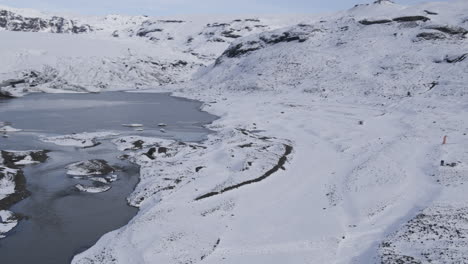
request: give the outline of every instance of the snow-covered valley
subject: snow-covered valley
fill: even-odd
[[[468,183],[468,87],[468,5],[467,1],[435,2],[408,7],[381,0],[371,4],[358,5],[346,11],[322,16],[203,18],[155,18],[110,16],[103,18],[72,18],[76,25],[88,25],[93,31],[78,34],[53,32],[49,27],[40,29],[43,33],[0,31],[0,92],[5,96],[16,96],[31,92],[90,92],[133,89],[148,92],[171,92],[175,95],[204,102],[203,110],[221,117],[207,127],[216,132],[200,143],[185,143],[135,135],[118,139],[113,142],[119,150],[125,150],[129,160],[140,166],[140,182],[128,199],[129,204],[139,207],[139,212],[126,226],[104,235],[93,247],[73,258],[74,263],[468,263],[467,239],[468,235]],[[12,184],[2,176],[0,184],[7,196]],[[31,10],[20,16],[33,17]],[[132,148],[137,141],[141,148]]]

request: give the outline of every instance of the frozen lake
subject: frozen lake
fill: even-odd
[[[27,217],[0,242],[0,258],[2,263],[36,263],[61,264],[70,262],[73,256],[91,246],[104,234],[123,226],[137,213],[137,209],[127,205],[126,198],[132,191],[138,182],[138,167],[116,157],[122,155],[108,139],[100,141],[100,145],[90,148],[64,147],[40,141],[39,136],[52,136],[83,132],[112,131],[122,136],[129,135],[152,136],[187,141],[200,141],[210,132],[202,126],[211,122],[217,118],[199,110],[200,102],[173,97],[166,94],[110,92],[99,94],[35,94],[16,99],[0,99],[0,122],[9,122],[14,127],[24,131],[12,134],[7,138],[0,137],[0,150],[50,150],[49,159],[45,163],[24,168],[28,191],[32,193],[30,197],[14,205],[11,210]],[[71,163],[93,159],[103,159],[116,169],[117,180],[109,191],[97,194],[84,193],[76,190],[75,185],[82,182],[67,175],[65,167]],[[135,131],[135,128],[121,126],[134,123],[143,125],[144,131]],[[160,131],[159,123],[167,124],[164,133]]]

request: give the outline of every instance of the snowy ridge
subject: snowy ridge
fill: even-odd
[[[44,14],[40,17],[27,17],[19,14],[34,15],[29,12],[23,12],[4,10],[0,9],[0,28],[7,30],[0,33],[5,41],[0,44],[2,61],[8,62],[0,68],[0,94],[18,96],[25,92],[45,91],[50,92],[54,90],[91,91],[151,88],[155,86],[178,83],[190,80],[192,75],[202,66],[211,64],[228,46],[233,41],[238,38],[293,24],[308,18],[304,16],[268,17],[263,18],[240,16],[213,18],[205,17],[155,18],[143,16],[130,16],[110,15],[103,17],[62,17]],[[57,33],[68,33],[63,35],[51,37],[47,34],[19,34],[9,31]]]
[[[62,17],[53,16],[49,18],[33,17],[25,17],[16,13],[6,10],[0,10],[0,29],[12,31],[33,32],[40,32],[63,33],[71,33],[75,34],[84,33],[92,31],[91,26],[84,24],[78,24],[78,22],[74,20],[68,20]]]
[[[362,21],[375,21],[369,8],[375,8],[379,14],[382,4],[354,8],[340,16],[325,18],[319,23],[309,25],[303,24],[289,28],[247,37],[234,42],[224,53],[213,67],[200,77],[200,82],[213,84],[215,88],[233,90],[243,87],[253,91],[258,90],[294,91],[318,94],[322,96],[355,95],[405,96],[409,94],[423,94],[437,87],[431,94],[465,94],[467,90],[462,87],[466,82],[467,70],[465,58],[467,44],[468,22],[459,15],[467,11],[467,5],[453,3],[448,13],[449,20],[446,16],[428,15],[422,16],[423,11],[413,7],[407,8],[390,6],[391,13],[378,17],[386,23],[378,24],[369,24]],[[456,16],[452,12],[459,8],[460,13]],[[364,12],[356,12],[361,8],[365,8]],[[452,58],[460,58],[456,62]]]

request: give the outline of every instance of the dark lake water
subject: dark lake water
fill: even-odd
[[[128,206],[126,199],[138,182],[139,167],[117,158],[121,154],[108,139],[101,141],[101,145],[87,149],[72,147],[64,147],[40,141],[39,137],[85,132],[109,131],[120,133],[118,137],[128,135],[152,136],[187,141],[201,141],[210,132],[202,126],[214,121],[216,117],[199,110],[201,103],[180,98],[172,97],[166,94],[110,92],[98,94],[35,94],[16,99],[0,99],[0,122],[10,122],[14,128],[24,129],[22,132],[13,133],[7,138],[0,137],[0,150],[50,150],[49,159],[45,163],[26,167],[24,171],[27,181],[27,188],[33,193],[30,197],[14,205],[10,210],[27,216],[28,220],[22,220],[17,227],[7,234],[7,238],[0,240],[0,263],[28,264],[33,263],[58,264],[69,263],[74,255],[83,251],[91,246],[104,234],[125,225],[137,212],[136,208]],[[72,163],[92,159],[103,159],[116,168],[117,181],[111,184],[112,188],[107,192],[96,194],[79,192],[73,187],[79,183],[85,183],[67,176],[65,167]],[[121,125],[131,123],[144,124],[144,132],[135,130]],[[160,131],[159,123],[167,123],[166,134]]]

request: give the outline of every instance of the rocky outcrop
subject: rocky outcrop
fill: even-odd
[[[416,37],[421,40],[421,39],[426,40],[437,40],[446,39],[446,36],[444,34],[437,32],[421,32],[423,33],[419,33]]]
[[[391,23],[393,21],[391,20],[386,19],[378,20],[369,20],[365,19],[358,22],[361,24],[366,25],[383,24]]]
[[[468,53],[464,53],[466,54],[450,56],[448,55],[444,58],[443,62],[450,63],[458,63],[463,61],[468,58]],[[443,61],[438,61],[438,63],[442,62]]]
[[[23,173],[22,168],[25,166],[44,162],[48,159],[47,150],[40,150],[38,151],[0,151],[0,181],[2,180],[11,182],[14,186],[14,191],[2,199],[0,197],[0,210],[6,210],[16,203],[28,197],[30,194],[26,187],[26,179]]]
[[[216,66],[222,63],[223,58],[235,58],[269,46],[274,45],[281,43],[296,42],[305,42],[313,33],[322,31],[309,25],[301,24],[290,28],[268,32],[263,33],[258,35],[254,38],[248,38],[244,41],[234,43],[223,53],[221,57],[216,60]]]
[[[110,166],[105,160],[87,160],[89,161],[84,161],[72,164],[67,167],[68,171],[67,172],[68,175],[79,176],[102,175],[105,175],[111,173],[115,171],[115,169]]]
[[[3,159],[3,164],[8,167],[16,169],[21,166],[39,163],[44,163],[48,158],[47,153],[50,151],[44,150],[40,150],[36,151],[0,151],[1,155]]]
[[[14,183],[14,193],[8,195],[4,198],[0,200],[0,210],[6,210],[16,203],[28,197],[30,193],[26,188],[26,179],[23,174],[22,170],[11,169],[0,165],[0,180],[8,178]]]
[[[40,32],[63,33],[74,34],[87,33],[93,31],[92,26],[85,24],[79,24],[79,22],[72,20],[66,19],[62,17],[55,16],[46,19],[42,18],[34,17],[25,17],[21,15],[5,10],[0,10],[0,28],[11,31],[32,32]]]
[[[430,26],[425,28],[435,30],[448,34],[453,35],[459,35],[466,36],[464,35],[468,34],[468,30],[465,29],[461,27],[450,26],[446,25],[433,25],[435,26]]]
[[[404,16],[402,17],[398,17],[393,19],[393,21],[398,22],[413,22],[420,21],[425,22],[430,20],[430,18],[423,16]]]

